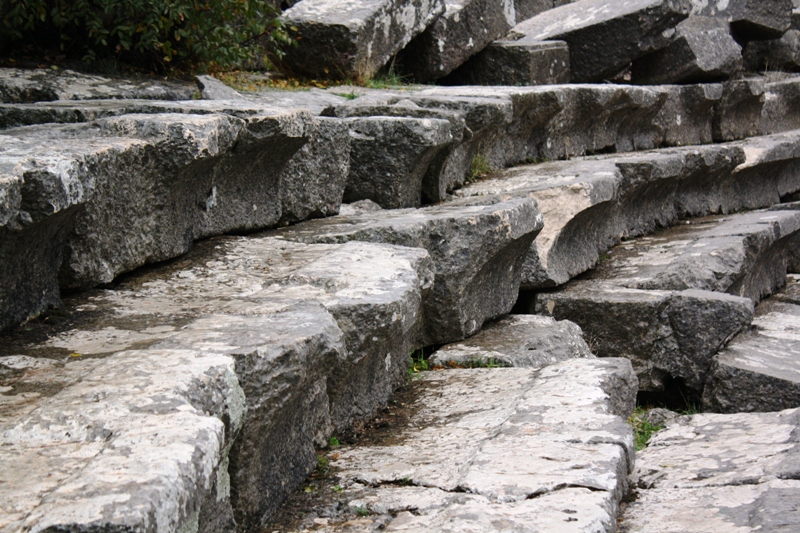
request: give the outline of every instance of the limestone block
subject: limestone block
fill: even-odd
[[[717,17],[729,22],[734,33],[740,42],[761,39],[779,38],[790,26],[793,4],[792,0],[692,0],[692,14]]]
[[[499,40],[492,43],[459,68],[446,80],[448,84],[499,85],[541,85],[567,83],[570,79],[569,49],[564,41],[549,41],[523,42]]]
[[[522,262],[531,242],[542,227],[541,217],[534,201],[528,198],[519,198],[506,202],[462,202],[449,203],[417,210],[386,210],[306,222],[273,233],[285,239],[310,243],[326,243],[356,241],[382,242],[425,249],[430,253],[436,272],[432,291],[425,303],[425,318],[424,345],[440,344],[460,340],[478,331],[483,323],[509,312],[517,299]]]
[[[194,77],[197,85],[201,92],[201,98],[208,100],[244,100],[244,97],[237,91],[229,87],[222,82],[209,75],[199,75]]]
[[[697,16],[692,16],[677,25],[672,42],[664,48],[633,63],[632,76],[635,83],[650,84],[681,83],[701,83],[725,80],[737,74],[742,68],[742,49],[732,37],[727,23],[717,18]]]
[[[575,358],[593,358],[592,353],[583,338],[581,329],[574,323],[567,321],[557,321],[550,317],[535,315],[511,315],[488,326],[473,336],[463,341],[443,346],[431,355],[430,361],[436,365],[449,366],[461,366],[493,364],[518,367],[539,368],[565,360]]]
[[[612,2],[605,0],[581,0],[545,11],[515,26],[509,35],[510,39],[517,39],[518,43],[552,40],[566,41],[569,46],[571,82],[600,81],[616,74],[634,60],[667,45],[669,41],[665,33],[688,15],[692,6],[690,0],[625,0]]]
[[[292,38],[297,39],[297,46],[287,47],[282,61],[290,71],[311,77],[346,79],[369,79],[415,36],[423,31],[445,11],[445,0],[416,0],[410,1],[388,0],[303,0],[284,12],[283,20]]]
[[[191,84],[160,81],[134,81],[122,79],[110,79],[106,77],[82,74],[69,70],[37,69],[30,70],[9,68],[0,68],[0,103],[19,103],[62,100],[129,99],[171,100],[191,100],[194,88]]]
[[[440,16],[423,32],[412,40],[398,55],[398,61],[403,71],[409,73],[417,82],[425,82],[446,76],[490,43],[506,34],[516,24],[513,0],[448,0],[445,13]]]
[[[576,0],[515,0],[515,4],[516,22],[519,23],[535,16],[544,11],[557,7],[571,3]]]

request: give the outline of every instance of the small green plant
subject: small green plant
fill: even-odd
[[[352,92],[342,93],[334,93],[336,94],[343,97],[348,100],[354,100],[360,97],[362,95],[354,91],[350,91]]]
[[[329,469],[329,463],[328,459],[323,456],[317,455],[317,464],[315,474],[318,477],[323,477],[327,476]]]
[[[339,485],[334,485],[336,486],[332,487],[333,492],[339,493],[343,491],[345,489]]]
[[[447,361],[446,366],[450,368],[467,368],[471,369],[480,368],[497,368],[510,367],[511,365],[505,362],[492,358],[488,358],[484,359],[470,359],[463,361]]]
[[[644,418],[648,410],[643,407],[639,406],[633,412],[628,419],[628,423],[632,426],[634,434],[635,446],[637,451],[644,449],[647,445],[649,440],[653,434],[663,428],[663,426],[655,426],[646,421]]]
[[[333,447],[337,447],[340,446],[340,442],[338,438],[334,436],[331,436],[329,440],[329,446],[333,448]]]
[[[371,513],[369,509],[365,506],[361,506],[356,509],[356,513],[357,515],[362,517],[369,516]]]
[[[414,375],[420,372],[425,371],[431,370],[431,367],[428,361],[424,356],[422,349],[414,351],[410,354],[410,364],[409,368],[408,373],[409,378],[413,378]]]
[[[487,176],[492,170],[487,157],[480,153],[476,153],[473,157],[471,161],[467,183],[470,183]]]

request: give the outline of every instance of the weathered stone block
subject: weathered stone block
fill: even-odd
[[[550,317],[535,315],[511,315],[487,326],[475,335],[461,342],[444,346],[431,355],[430,361],[436,365],[449,366],[462,366],[495,364],[505,366],[539,368],[565,360],[576,358],[594,358],[583,337],[580,327],[570,321],[557,321]]]
[[[447,84],[498,85],[541,85],[566,83],[570,80],[569,47],[564,41],[521,42],[500,40],[492,43],[468,61],[446,79]]]
[[[519,24],[512,29],[509,37],[518,39],[518,43],[555,40],[565,41],[569,44],[571,81],[576,82],[600,81],[616,74],[634,60],[667,45],[670,41],[663,33],[688,16],[691,8],[691,0],[624,0],[612,2],[605,0],[579,0],[579,1],[546,11]]]
[[[697,15],[718,17],[729,22],[735,35],[740,42],[761,39],[778,38],[789,29],[793,7],[792,0],[693,0],[692,14]]]
[[[510,28],[516,25],[513,0],[450,0],[446,5],[446,12],[440,16],[423,32],[412,40],[398,55],[398,61],[403,71],[409,73],[417,82],[425,82],[446,76],[490,43],[506,34]]]
[[[444,0],[414,0],[410,1],[390,0],[303,0],[284,12],[283,19],[292,38],[297,39],[297,46],[287,47],[282,62],[292,72],[312,77],[347,79],[369,79],[415,36],[423,31],[446,10]]]
[[[726,80],[742,70],[742,48],[732,37],[727,23],[720,19],[709,17],[693,16],[681,22],[675,29],[675,34],[671,43],[664,48],[634,62],[632,70],[633,83],[650,84],[681,83],[700,83]]]
[[[744,63],[747,70],[752,72],[763,71],[785,71],[792,72],[800,70],[800,32],[796,29],[789,29],[780,39],[760,41],[751,41],[746,44],[744,51]]]

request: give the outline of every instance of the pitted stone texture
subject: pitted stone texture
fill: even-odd
[[[723,84],[723,93],[716,107],[714,114],[713,136],[715,142],[722,142],[762,135],[762,112],[768,100],[764,80],[760,78],[746,78],[728,81]],[[769,131],[765,133],[773,133]]]
[[[692,0],[692,14],[697,15],[718,17],[730,23],[732,31],[740,42],[762,39],[777,38],[787,31],[790,27],[793,4],[792,0]]]
[[[738,335],[715,359],[703,396],[704,408],[710,411],[721,412],[775,411],[800,405],[800,370],[796,356],[800,351],[800,301],[795,297],[800,285],[796,277],[790,277],[787,288],[758,305],[751,330]]]
[[[196,473],[181,473],[198,486],[191,494],[152,488],[147,473],[131,468],[132,483],[96,493],[99,499],[142,485],[132,503],[116,502],[114,513],[148,513],[152,506],[199,511],[200,532],[219,531],[219,505],[230,519],[225,529],[233,531],[233,513],[240,528],[254,529],[316,465],[315,447],[321,446],[332,432],[343,435],[354,425],[367,419],[406,377],[408,358],[418,336],[421,303],[433,277],[426,251],[380,244],[307,245],[266,238],[226,238],[207,241],[183,258],[160,271],[129,279],[112,290],[97,291],[79,299],[65,311],[70,321],[50,332],[48,341],[26,342],[22,332],[3,347],[15,355],[0,358],[4,391],[0,417],[3,438],[15,437],[4,429],[17,426],[52,400],[60,410],[66,407],[57,400],[77,387],[91,407],[89,428],[125,423],[127,419],[113,409],[103,388],[130,390],[105,377],[106,363],[125,354],[136,362],[137,379],[156,384],[200,380],[199,388],[188,396],[203,410],[216,413],[211,407],[236,401],[231,394],[205,397],[215,391],[210,385],[202,388],[204,368],[197,377],[174,353],[225,359],[239,390],[239,420],[219,414],[217,424],[227,432],[242,427],[237,440],[208,445],[218,461],[199,473],[209,476],[221,470],[216,482],[221,492],[208,497],[212,511],[201,501],[212,486]],[[170,439],[141,449],[135,440],[128,445],[137,455],[172,466],[179,459]],[[146,410],[186,413],[160,394]],[[163,422],[188,439],[197,437],[179,423]],[[69,480],[71,484],[93,486],[91,477]],[[166,361],[156,365],[139,353],[151,354]],[[23,500],[17,483],[3,486]],[[79,454],[93,451],[87,445],[70,452]],[[33,428],[19,434],[29,440],[34,438]],[[95,474],[108,477],[113,464]],[[162,369],[168,362],[176,366],[167,373]],[[77,508],[83,509],[80,496],[74,496]],[[77,431],[87,425],[76,420]],[[61,516],[51,511],[47,519]],[[86,364],[86,370],[72,366]]]
[[[749,298],[756,302],[769,295],[784,284],[787,272],[797,259],[800,242],[800,204],[787,204],[780,210],[762,210],[725,216],[714,216],[696,219],[662,232],[618,245],[600,267],[591,274],[591,279],[613,285],[637,289],[670,290],[698,289],[728,293]]]
[[[5,390],[22,385],[22,391],[5,391],[0,404],[0,438],[3,450],[0,468],[0,532],[59,530],[82,531],[176,531],[197,520],[196,513],[207,497],[229,500],[218,480],[226,475],[220,467],[242,426],[246,411],[244,395],[234,371],[234,359],[223,354],[188,350],[149,349],[122,351],[102,360],[73,358],[60,364],[47,359],[27,370],[27,374]],[[46,383],[59,380],[62,371],[71,377],[56,393],[22,392],[30,380]],[[19,396],[27,396],[27,405],[12,405]]]
[[[312,77],[344,79],[369,79],[415,36],[423,31],[445,11],[445,0],[415,0],[408,2],[393,0],[304,0],[283,13],[283,20],[291,37],[298,40],[297,45],[286,47],[282,63],[292,72]]]
[[[567,83],[570,79],[570,65],[569,48],[566,42],[555,40],[524,42],[498,40],[487,46],[444,80],[449,85],[467,84],[480,85],[541,85]]]
[[[105,77],[82,74],[68,70],[37,69],[32,70],[0,68],[0,103],[18,103],[63,100],[127,99],[176,100],[191,100],[194,87],[188,84],[184,85],[172,82],[113,80]]]
[[[516,24],[513,0],[447,0],[444,14],[440,16],[423,32],[412,40],[398,55],[398,61],[405,71],[411,74],[416,81],[425,82],[446,76],[493,41],[501,37]]]
[[[562,320],[571,320],[581,327],[596,354],[601,357],[626,357],[632,361],[638,377],[641,390],[653,391],[662,390],[668,377],[682,379],[689,388],[700,392],[707,378],[713,357],[731,337],[749,325],[753,317],[754,307],[751,300],[726,294],[697,290],[673,291],[638,290],[589,281],[579,281],[568,284],[561,290],[537,296],[536,312]]]
[[[710,17],[692,16],[677,25],[672,42],[666,47],[635,62],[632,69],[632,77],[635,83],[650,84],[677,83],[698,83],[719,81],[730,78],[742,69],[742,48],[731,36],[728,24],[722,20]]]
[[[436,272],[432,291],[425,303],[424,345],[439,344],[460,340],[478,331],[483,323],[509,312],[517,299],[522,262],[533,239],[542,227],[541,216],[533,199],[519,199],[486,205],[471,205],[467,202],[458,202],[415,210],[387,210],[311,221],[278,231],[273,234],[289,240],[311,243],[336,243],[351,241],[383,242],[426,249],[430,253]]]
[[[447,366],[462,366],[494,364],[505,366],[539,368],[565,360],[576,358],[594,358],[583,337],[581,329],[574,323],[567,321],[557,321],[551,317],[536,315],[511,315],[488,326],[472,337],[458,343],[444,346],[431,355],[430,361],[436,365]]]
[[[531,18],[547,10],[574,2],[576,0],[515,0],[515,10],[517,23],[521,23],[523,21]]]
[[[351,138],[350,167],[347,184],[344,193],[344,201],[349,203],[366,199],[372,200],[385,208],[415,207],[421,205],[424,179],[429,167],[439,152],[453,143],[454,137],[449,120],[425,118],[418,119],[393,117],[347,118]]]
[[[383,520],[388,531],[498,531],[514,523],[527,531],[551,531],[563,524],[565,531],[613,531],[618,503],[627,486],[627,473],[632,465],[634,450],[630,427],[623,421],[635,404],[636,379],[627,360],[574,360],[561,362],[538,371],[527,369],[501,369],[451,370],[421,374],[419,408],[398,436],[399,442],[390,446],[342,447],[330,464],[342,480],[344,507],[368,509],[373,515],[356,526],[361,532]],[[349,524],[333,525],[328,531],[343,531]]]
[[[793,531],[799,523],[796,511],[796,502],[800,492],[800,484],[796,480],[798,475],[797,410],[788,410],[777,413],[717,414],[703,414],[679,417],[668,423],[667,428],[651,438],[648,448],[638,454],[635,477],[640,488],[636,500],[628,504],[621,519],[621,531],[667,532],[766,531]]]
[[[553,40],[565,41],[569,44],[571,81],[576,82],[599,81],[617,74],[632,61],[649,53],[664,47],[669,43],[668,30],[687,17],[691,8],[691,0],[620,0],[612,2],[605,0],[579,0],[579,1],[546,11],[519,24],[510,31],[509,38],[520,43]]]

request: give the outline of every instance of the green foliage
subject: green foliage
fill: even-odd
[[[430,364],[426,358],[425,360],[424,354],[422,350],[418,350],[411,353],[411,359],[408,374],[410,380],[414,375],[420,372],[425,371],[431,370]]]
[[[447,361],[446,366],[450,368],[467,368],[471,369],[480,368],[500,368],[509,367],[510,365],[494,358],[479,359],[469,359],[461,362],[453,361]]]
[[[628,419],[628,423],[632,426],[635,440],[635,446],[637,451],[644,449],[647,445],[649,440],[653,433],[663,429],[663,426],[655,426],[643,419],[647,411],[644,407],[637,407]]]
[[[480,153],[476,153],[473,157],[470,165],[469,174],[467,182],[469,183],[481,178],[486,177],[492,170],[487,157]]]
[[[329,445],[331,448],[340,446],[340,442],[338,438],[334,436],[331,436],[329,440]]]
[[[12,48],[33,44],[44,50],[59,50],[62,54],[87,60],[114,58],[143,67],[167,70],[177,67],[228,67],[247,64],[263,59],[264,45],[293,42],[285,31],[274,7],[264,0],[0,0],[1,43]]]

